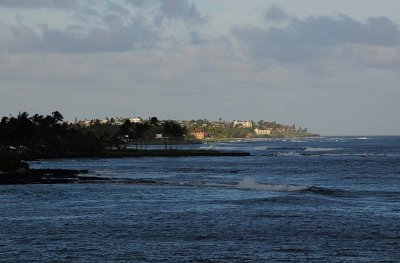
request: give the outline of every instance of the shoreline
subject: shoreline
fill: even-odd
[[[88,170],[54,169],[30,169],[28,163],[19,161],[7,161],[0,165],[0,185],[42,184],[60,184],[83,183],[100,183],[111,182],[111,179],[97,176],[86,176],[83,174],[89,174]],[[76,154],[78,153],[63,154],[33,155],[28,158],[24,158],[25,161],[29,161],[51,159],[95,158],[123,158],[156,157],[217,157],[226,156],[239,157],[250,156],[250,152],[232,151],[200,150],[139,150],[137,151],[126,151],[98,153],[94,153]]]
[[[31,155],[21,156],[21,159],[28,161],[43,159],[62,159],[85,158],[129,158],[152,157],[214,157],[233,156],[241,157],[250,156],[250,152],[236,151],[227,151],[209,150],[205,150],[199,149],[201,150],[143,150],[121,151],[108,152],[96,153],[77,153],[55,154],[37,154]]]
[[[60,169],[30,169],[24,173],[12,172],[13,173],[0,174],[0,185],[16,185],[39,184],[61,184],[84,183],[103,183],[111,180],[103,177],[93,176],[80,176],[90,172],[87,170],[82,170]]]
[[[292,139],[311,138],[318,138],[322,137],[318,134],[313,134],[305,136],[303,135],[293,136],[257,136],[253,137],[237,138],[217,138],[203,139],[199,140],[204,144],[208,143],[221,142],[228,142],[230,141],[235,142],[242,141],[261,140],[266,140],[285,139]]]

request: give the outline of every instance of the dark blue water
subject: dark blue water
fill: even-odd
[[[89,169],[92,173],[115,179],[112,183],[84,184],[0,186],[0,261],[16,262],[73,261],[83,262],[114,261],[149,262],[277,262],[400,262],[400,137],[335,137],[316,139],[245,141],[207,144],[193,147],[251,151],[252,157],[140,158],[39,161],[31,164],[34,168],[60,168]],[[140,183],[134,179],[143,179]]]

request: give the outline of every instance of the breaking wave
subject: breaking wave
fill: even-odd
[[[300,156],[302,155],[298,152],[294,151],[289,151],[287,152],[279,152],[275,154],[276,156],[281,157],[289,157],[296,156]]]
[[[329,148],[313,147],[308,147],[303,151],[308,152],[323,152],[334,151],[343,150],[343,148]]]
[[[309,188],[308,186],[285,185],[277,184],[264,184],[258,183],[251,178],[249,177],[245,177],[237,186],[236,184],[236,188],[241,189],[247,190],[268,191],[290,192],[296,191],[300,191],[305,190]]]
[[[255,149],[253,150],[261,151],[266,150],[269,148],[266,146],[257,146],[253,148]]]
[[[175,181],[160,180],[142,179],[121,179],[113,181],[116,182],[131,184],[162,185],[176,186],[197,187],[225,188],[234,189],[248,190],[265,191],[288,192],[305,191],[311,189],[315,189],[315,187],[305,186],[292,185],[288,184],[266,184],[258,183],[251,178],[247,177],[241,181],[237,184],[213,183],[202,183],[186,181],[177,182]]]
[[[334,189],[329,189],[321,187],[313,186],[306,186],[287,184],[264,184],[256,182],[255,180],[249,177],[245,177],[243,180],[236,184],[234,183],[230,184],[224,183],[204,183],[189,181],[174,181],[164,180],[142,179],[116,179],[112,182],[117,183],[147,185],[170,186],[204,188],[236,189],[241,190],[264,191],[277,192],[290,192],[309,193],[313,194],[338,197],[339,196],[346,196],[350,194],[340,190]]]

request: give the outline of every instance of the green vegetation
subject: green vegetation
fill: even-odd
[[[317,136],[319,135],[308,132],[307,128],[297,127],[294,124],[290,126],[281,124],[274,122],[268,122],[261,120],[257,122],[251,121],[239,121],[229,122],[220,120],[215,122],[212,122],[205,119],[201,119],[197,120],[185,121],[182,123],[191,131],[201,131],[205,133],[205,139],[212,141],[224,140],[238,138],[271,138],[294,137],[304,137]]]
[[[101,151],[103,147],[100,139],[95,136],[92,132],[69,125],[63,121],[63,116],[57,110],[50,115],[44,116],[36,114],[30,118],[27,112],[20,113],[17,117],[2,117],[0,124],[0,140],[1,154],[4,158],[12,156],[18,157],[28,154],[49,154],[71,152],[96,152]]]
[[[79,124],[69,124],[63,121],[63,117],[60,112],[56,111],[50,115],[44,116],[36,114],[31,117],[25,112],[19,113],[17,117],[3,117],[0,122],[0,160],[5,160],[34,157],[45,157],[50,156],[59,157],[89,154],[100,154],[114,149],[121,150],[126,150],[127,144],[135,143],[137,149],[138,144],[145,145],[145,150],[149,143],[162,140],[165,145],[180,142],[187,131],[174,121],[159,122],[157,118],[153,117],[147,121],[139,123],[131,123],[128,119],[121,125],[116,125],[111,122],[103,124],[96,122],[92,125],[86,127]],[[157,134],[162,134],[158,139],[156,139]]]
[[[61,113],[56,111],[46,116],[36,114],[32,116],[25,112],[19,113],[17,117],[2,117],[0,123],[0,160],[43,158],[50,158],[104,156],[109,156],[110,152],[143,151],[147,150],[150,144],[164,145],[164,150],[177,148],[177,144],[199,142],[204,139],[209,140],[223,140],[235,138],[266,138],[315,136],[304,128],[279,124],[275,122],[257,121],[237,121],[229,122],[220,120],[212,122],[205,119],[186,121],[175,121],[169,120],[161,121],[154,117],[144,120],[137,117],[129,118],[113,118],[104,120],[76,121],[72,123],[65,122]],[[158,155],[161,153],[153,153]]]

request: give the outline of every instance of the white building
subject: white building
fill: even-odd
[[[139,117],[133,117],[129,118],[129,121],[132,123],[141,123],[142,121],[143,120]]]
[[[256,134],[259,135],[271,135],[271,129],[260,129],[256,128],[255,131]]]
[[[243,128],[252,128],[253,126],[253,125],[252,121],[234,121],[233,124],[234,127],[239,126],[241,126]]]

